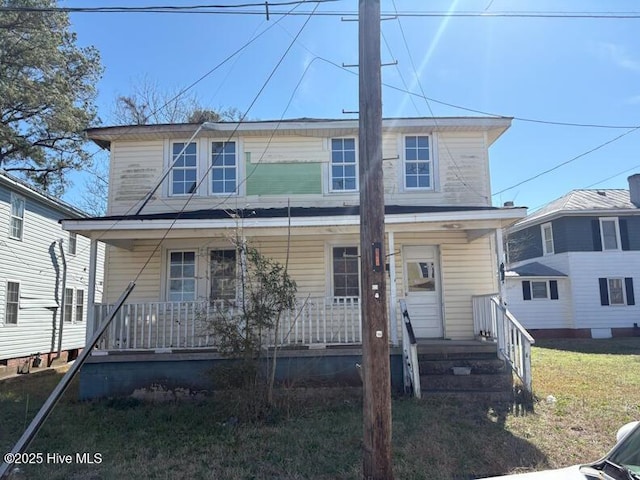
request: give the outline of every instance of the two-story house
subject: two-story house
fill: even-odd
[[[89,138],[110,152],[110,185],[107,217],[65,220],[65,229],[108,244],[104,297],[107,304],[115,301],[131,280],[138,279],[124,311],[100,344],[102,356],[94,355],[92,365],[108,362],[109,351],[173,351],[211,347],[216,340],[198,332],[197,307],[236,298],[239,257],[231,239],[239,235],[269,257],[285,264],[298,286],[299,299],[295,314],[287,316],[279,343],[301,346],[359,345],[361,341],[359,251],[358,120],[298,120],[233,123],[153,125],[95,128],[88,131]],[[390,328],[391,342],[398,346],[402,321],[397,300],[405,298],[417,337],[461,341],[475,338],[472,297],[498,292],[496,231],[525,216],[525,208],[492,208],[488,148],[510,127],[510,118],[399,118],[383,120],[383,163]]]
[[[66,218],[86,218],[86,214],[74,207],[0,170],[0,373],[13,373],[40,353],[41,366],[57,358],[64,360],[75,358],[85,344],[89,290],[89,239],[63,230],[59,220]],[[96,299],[100,301],[104,246],[96,250],[100,257],[97,268],[98,282]]]
[[[629,189],[575,190],[554,201],[520,221],[508,230],[508,248],[510,265],[506,274],[506,300],[509,308],[525,326],[537,336],[566,336],[605,337],[640,334],[640,307],[635,298],[640,280],[640,173],[628,177]]]

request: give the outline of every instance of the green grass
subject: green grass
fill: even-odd
[[[281,400],[281,408],[261,422],[236,421],[234,414],[239,408],[236,401],[220,397],[198,403],[148,404],[127,399],[95,402],[77,402],[77,385],[72,386],[50,417],[29,450],[33,452],[72,454],[79,452],[100,453],[103,460],[99,465],[39,465],[23,468],[26,479],[61,479],[84,480],[133,478],[140,479],[359,479],[361,470],[361,402],[353,391],[298,391],[296,396]],[[488,405],[468,405],[430,399],[421,401],[399,398],[393,400],[393,456],[396,479],[466,479],[511,472],[554,468],[597,459],[612,447],[616,430],[625,422],[640,419],[640,338],[635,339],[542,341],[532,351],[536,403],[535,412],[525,415],[501,411]],[[0,383],[0,450],[8,452],[61,376],[57,374],[23,376]],[[553,404],[545,400],[550,394],[557,399]]]

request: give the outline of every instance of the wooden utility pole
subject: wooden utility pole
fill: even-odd
[[[389,339],[386,298],[384,232],[384,196],[382,158],[382,111],[381,88],[380,19],[380,0],[359,0],[359,152],[361,279],[363,354],[363,479],[368,480],[386,480],[393,479],[391,456],[391,409]]]

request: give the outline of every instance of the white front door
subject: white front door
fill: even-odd
[[[443,328],[441,312],[438,257],[436,246],[405,246],[403,250],[404,284],[406,303],[415,335],[419,338],[443,338]]]

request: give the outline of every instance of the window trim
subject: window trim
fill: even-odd
[[[599,222],[601,242],[601,251],[621,251],[621,239],[619,221],[618,217],[599,217]],[[603,227],[603,222],[610,222],[614,222],[614,226],[616,237],[616,248],[605,248],[605,239]]]
[[[431,133],[418,133],[416,134],[405,134],[401,135],[400,148],[401,152],[399,157],[403,160],[400,162],[401,168],[402,188],[404,192],[425,191],[436,191],[436,179],[435,173],[436,169],[435,154],[435,146],[434,135]],[[407,165],[406,152],[406,139],[409,137],[427,137],[429,145],[429,161],[427,162],[429,166],[429,175],[430,183],[428,187],[411,187],[407,186],[406,166]]]
[[[16,240],[23,241],[24,236],[25,219],[26,203],[26,198],[11,191],[10,199],[9,217],[9,221],[8,238]],[[22,202],[22,209],[20,217],[13,215],[13,211],[14,201],[18,201]],[[20,231],[20,236],[13,236],[13,224],[14,220],[18,220],[21,222]]]
[[[327,270],[328,280],[327,284],[328,288],[327,297],[334,302],[347,298],[356,298],[359,300],[362,296],[361,274],[360,255],[360,246],[357,242],[353,242],[343,241],[345,242],[329,243],[326,246],[328,254],[328,272]],[[356,297],[352,296],[335,296],[334,260],[333,253],[335,248],[356,248],[358,257],[357,268],[358,266],[358,294]]]
[[[84,314],[85,310],[84,306],[85,296],[85,289],[75,288],[75,294],[74,309],[73,313],[74,317],[74,323],[82,323],[84,320]],[[79,293],[82,292],[81,297],[82,295],[82,300],[80,303],[79,298],[80,297]],[[78,310],[80,307],[80,315]]]
[[[69,232],[68,245],[68,253],[71,255],[77,255],[77,234],[73,232]]]
[[[169,197],[184,198],[192,195],[194,196],[198,195],[198,180],[200,168],[200,143],[195,139],[190,142],[187,141],[190,139],[169,139],[167,148],[168,168],[171,169],[168,180],[168,189],[167,193]],[[187,144],[187,142],[195,145],[196,149],[195,156],[196,163],[194,167],[176,167],[182,170],[195,169],[196,175],[196,186],[194,192],[190,193],[173,193],[173,181],[175,169],[174,164],[176,160],[173,155],[173,146],[178,143]]]
[[[535,279],[532,277],[521,282],[523,291],[523,301],[552,301],[559,300],[560,294],[560,284],[558,280],[552,278],[544,280]],[[533,297],[533,283],[545,283],[546,297]]]
[[[551,255],[555,254],[555,245],[553,235],[553,226],[551,222],[548,222],[541,225],[542,245],[543,255]],[[545,236],[545,231],[547,228],[550,232],[551,251],[547,247],[547,240]]]
[[[352,136],[341,136],[337,137],[330,137],[328,143],[329,157],[328,180],[328,193],[355,193],[359,192],[359,149],[358,151],[359,141],[358,137]],[[333,140],[353,140],[354,144],[355,160],[353,164],[355,168],[355,189],[334,189],[333,186]],[[351,165],[349,164],[341,164],[344,165]],[[344,152],[344,149],[340,151]]]
[[[63,292],[64,298],[64,308],[62,312],[63,322],[69,324],[73,323],[74,318],[75,292],[73,288],[65,287]],[[70,302],[68,301],[67,294],[69,292],[71,292]],[[67,313],[69,314],[67,319]]]
[[[627,306],[626,283],[624,277],[605,277],[607,280],[607,284],[608,302],[609,302],[608,306],[620,307],[621,306]],[[616,280],[620,281],[621,286],[620,289],[622,293],[622,303],[612,303],[611,285],[611,281],[615,281]]]
[[[242,253],[236,248],[230,247],[226,248],[224,247],[213,247],[208,249],[207,253],[207,269],[208,273],[207,290],[207,296],[209,303],[219,300],[223,300],[229,302],[238,301],[241,293],[240,277],[241,261],[241,257]],[[235,294],[234,299],[225,299],[227,298],[212,300],[211,290],[213,285],[211,270],[211,256],[212,252],[219,252],[221,251],[231,251],[235,252],[235,260],[236,264],[235,271]]]
[[[20,300],[21,282],[17,280],[7,279],[5,283],[5,302],[4,315],[2,324],[5,326],[16,326],[19,324],[20,314]],[[18,284],[18,297],[16,315],[15,322],[10,322],[7,320],[8,314],[9,298],[8,300],[9,283]]]
[[[208,188],[207,186],[208,195],[217,197],[224,196],[236,197],[241,195],[241,186],[244,182],[240,182],[241,174],[241,148],[240,141],[234,138],[228,139],[220,139],[210,138],[207,139],[208,145],[207,169],[208,171],[207,178]],[[233,192],[213,192],[213,174],[214,170],[213,161],[213,143],[220,143],[224,144],[233,143],[235,144],[235,187]]]
[[[188,249],[173,248],[165,250],[165,259],[166,263],[165,274],[166,276],[164,292],[165,297],[165,301],[170,303],[175,302],[186,302],[197,301],[199,293],[198,270],[198,266],[199,262],[198,257],[198,250],[195,248]],[[193,300],[171,300],[170,290],[171,286],[171,253],[194,253],[194,296]],[[184,279],[188,277],[180,277]]]

